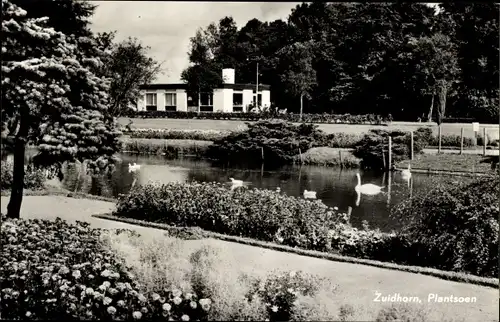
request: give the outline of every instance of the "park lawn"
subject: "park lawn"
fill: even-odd
[[[133,121],[132,128],[164,129],[187,130],[228,130],[230,131],[237,130],[243,127],[246,128],[246,121],[234,120],[207,120],[185,119],[171,119],[161,118],[157,119],[147,118],[118,118],[119,125],[125,126],[129,123],[129,119]],[[395,122],[386,126],[380,125],[342,124],[318,124],[319,128],[328,134],[332,133],[359,134],[367,133],[371,129],[377,129],[413,131],[421,127],[430,127],[433,131],[434,135],[438,135],[438,128],[435,124]],[[462,127],[464,129],[464,137],[473,137],[474,133],[470,124],[452,123],[444,123],[442,126],[442,135],[460,135]],[[499,125],[488,124],[483,125],[488,128],[488,134],[495,132],[498,139]]]
[[[447,318],[466,321],[498,321],[499,298],[497,289],[462,283],[447,281],[434,277],[362,265],[330,261],[212,239],[191,240],[187,241],[163,236],[165,231],[94,218],[91,214],[108,213],[115,207],[114,203],[101,201],[53,196],[26,196],[23,202],[21,216],[25,218],[53,219],[60,217],[71,222],[77,220],[90,222],[94,228],[124,228],[136,230],[142,235],[138,241],[125,240],[121,237],[112,238],[111,246],[121,255],[125,257],[126,263],[138,271],[138,276],[149,277],[144,283],[158,283],[158,277],[181,283],[183,279],[182,273],[189,269],[190,255],[197,250],[205,249],[208,257],[204,263],[210,264],[211,279],[208,284],[219,290],[218,294],[225,294],[220,300],[229,304],[241,291],[244,281],[239,278],[243,274],[255,277],[264,277],[276,270],[287,271],[301,271],[323,277],[329,281],[312,300],[319,303],[321,307],[335,315],[342,304],[351,304],[355,313],[348,320],[375,320],[377,312],[388,304],[374,301],[376,291],[386,295],[398,293],[402,296],[418,296],[423,302],[419,304],[409,303],[416,311],[430,310],[428,317],[430,321],[443,321]],[[465,296],[478,298],[476,303],[427,303],[428,294],[435,294],[442,296]],[[155,266],[167,268],[160,277],[153,274]],[[6,210],[8,198],[2,196],[1,203],[2,213]],[[141,259],[140,255],[148,252],[154,264]]]
[[[411,161],[411,168],[421,170],[441,171],[458,172],[494,173],[491,167],[491,161],[494,156],[485,156],[473,154],[464,154],[445,153],[441,154],[423,154],[417,155],[413,161]],[[409,161],[405,160],[396,164],[396,167],[400,169],[406,169]]]

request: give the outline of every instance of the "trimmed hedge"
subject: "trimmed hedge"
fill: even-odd
[[[140,118],[160,118],[183,119],[200,119],[223,120],[237,120],[254,121],[270,119],[280,119],[292,122],[301,122],[300,115],[291,113],[289,114],[263,113],[233,113],[211,112],[180,112],[158,111],[133,111],[126,114],[125,117]],[[303,114],[302,121],[308,123],[327,123],[350,124],[376,124],[378,125],[390,122],[390,118],[373,114],[363,115],[353,115],[347,114],[339,115],[326,113],[324,114]]]
[[[27,189],[36,190],[43,189],[46,179],[45,172],[40,169],[33,169],[33,166],[25,166],[24,188]],[[0,186],[1,190],[10,189],[12,185],[13,181],[13,162],[1,160],[0,165]]]

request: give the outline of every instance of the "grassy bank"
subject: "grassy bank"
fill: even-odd
[[[413,161],[411,161],[411,168],[415,170],[434,171],[459,172],[494,174],[494,170],[492,168],[492,161],[496,159],[498,164],[498,157],[489,156],[485,157],[480,155],[464,154],[455,154],[447,153],[445,154],[427,154],[417,155]],[[409,161],[405,160],[395,164],[396,168],[403,169],[407,169]]]
[[[168,157],[175,158],[181,156],[188,156],[201,158],[205,156],[207,149],[213,142],[207,141],[185,140],[173,140],[151,139],[138,139],[122,138],[123,146],[123,152],[132,153],[162,155]]]

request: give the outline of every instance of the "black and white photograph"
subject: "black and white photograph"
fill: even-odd
[[[253,321],[499,322],[500,118],[500,4],[491,2],[241,2],[38,0],[2,0],[1,60],[0,223],[0,320]]]

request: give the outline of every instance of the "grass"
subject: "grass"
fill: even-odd
[[[180,119],[149,119],[133,118],[132,128],[164,129],[181,130],[210,130],[231,131],[246,128],[245,121],[229,120],[202,120]],[[363,134],[367,132],[371,129],[380,129],[393,130],[397,129],[409,131],[428,126],[432,128],[434,135],[438,135],[438,128],[436,124],[418,123],[394,122],[387,126],[381,125],[337,124],[319,124],[319,128],[327,133]],[[444,123],[442,126],[442,135],[460,135],[462,126],[465,130],[464,137],[473,137],[472,127],[471,124],[451,123]],[[492,139],[498,139],[498,125],[491,124],[487,124],[488,131]],[[128,124],[130,118],[121,118],[117,121],[124,126]]]
[[[302,154],[302,161],[304,165],[334,166],[339,166],[347,168],[358,168],[361,160],[353,156],[351,152],[345,149],[332,148],[326,147],[316,147],[309,150]],[[301,155],[294,156],[294,160],[297,164],[301,162]]]
[[[303,308],[300,320],[340,320],[343,315],[347,320],[372,321],[383,314],[382,322],[399,311],[398,318],[423,316],[420,320],[411,319],[407,321],[445,321],[447,317],[453,317],[455,321],[498,321],[498,293],[496,289],[441,280],[433,277],[347,263],[334,262],[256,247],[212,239],[194,240],[181,240],[164,236],[165,231],[94,218],[90,214],[108,212],[113,203],[90,200],[77,200],[62,197],[28,196],[23,202],[22,217],[52,219],[57,216],[70,221],[81,220],[90,222],[93,227],[133,229],[141,234],[141,238],[125,238],[126,234],[107,236],[111,247],[124,257],[126,264],[132,268],[137,276],[144,277],[143,287],[153,288],[172,283],[186,289],[198,285],[205,285],[218,301],[219,308],[211,318],[228,321],[225,317],[236,314],[231,320],[261,320],[262,306],[255,302],[251,306],[240,301],[251,280],[268,277],[274,271],[302,271],[328,281],[314,296],[300,296],[298,305]],[[476,296],[478,302],[466,304],[437,303],[418,305],[398,305],[389,312],[391,304],[374,302],[375,290],[387,295],[397,293],[408,296],[417,296],[425,300],[430,292],[441,295]],[[2,212],[6,206],[5,198],[2,198]]]
[[[491,173],[493,172],[490,161],[493,157],[485,157],[480,155],[468,154],[457,154],[447,153],[445,154],[422,154],[416,156],[415,160],[411,161],[411,168],[415,170],[445,171],[448,172],[464,172],[487,173]],[[409,160],[405,160],[396,164],[396,168],[407,168]]]

